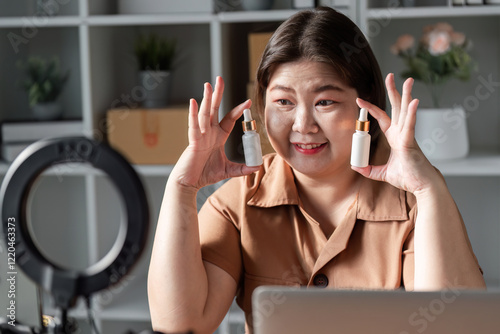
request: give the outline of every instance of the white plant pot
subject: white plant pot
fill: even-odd
[[[60,118],[62,114],[62,109],[60,104],[56,102],[42,102],[44,103],[39,103],[33,106],[32,109],[33,114],[36,119],[42,121],[55,120]]]
[[[425,109],[419,109],[417,112],[417,120],[415,130],[415,137],[421,149],[429,160],[442,160],[463,158],[466,157],[469,151],[469,143],[465,111],[460,107],[455,108]]]

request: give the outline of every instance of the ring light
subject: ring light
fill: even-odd
[[[88,297],[93,293],[114,284],[126,274],[138,258],[145,245],[149,226],[149,210],[144,188],[136,172],[123,156],[105,144],[83,137],[70,137],[38,141],[27,148],[13,161],[6,174],[0,190],[0,199],[2,203],[1,214],[5,236],[7,236],[8,222],[16,221],[15,247],[16,263],[28,277],[53,295],[56,305],[65,310],[72,306],[78,296]],[[82,271],[66,269],[52,263],[40,251],[31,237],[27,223],[27,200],[31,186],[42,172],[49,167],[65,163],[89,163],[95,168],[104,171],[110,178],[124,201],[126,216],[125,221],[121,226],[117,241],[106,256],[90,267]]]

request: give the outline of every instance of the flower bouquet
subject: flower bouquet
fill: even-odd
[[[449,79],[454,78],[464,81],[468,80],[472,71],[475,66],[474,62],[468,52],[471,46],[470,42],[463,33],[454,31],[453,27],[447,23],[443,22],[432,25],[428,25],[423,28],[423,34],[416,46],[415,39],[412,35],[404,34],[397,39],[396,43],[391,46],[391,52],[404,60],[407,69],[400,74],[405,78],[411,77],[416,80],[421,81],[427,86],[431,94],[434,107],[439,107],[439,98],[441,95],[443,86]]]

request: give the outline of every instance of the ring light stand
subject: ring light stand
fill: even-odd
[[[1,214],[5,236],[8,235],[8,222],[16,221],[15,247],[16,265],[37,284],[53,295],[56,306],[62,310],[63,315],[62,324],[65,329],[67,310],[75,305],[77,297],[82,296],[88,299],[92,294],[118,282],[130,269],[140,255],[145,245],[149,226],[149,209],[144,189],[140,179],[135,171],[125,158],[105,144],[83,137],[71,137],[43,140],[32,144],[19,155],[11,165],[6,174],[0,190]],[[40,252],[30,234],[27,222],[27,201],[30,189],[37,178],[44,170],[52,166],[66,163],[89,163],[95,168],[104,171],[114,183],[124,202],[126,218],[121,225],[118,239],[108,254],[95,264],[82,271],[66,269],[51,262]]]

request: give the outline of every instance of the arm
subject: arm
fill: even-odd
[[[228,161],[224,153],[224,145],[235,122],[241,115],[244,109],[250,107],[250,100],[233,109],[219,124],[218,119],[218,109],[222,98],[223,84],[222,78],[218,78],[214,93],[209,84],[205,84],[204,97],[199,109],[195,101],[191,99],[189,117],[189,145],[183,153],[173,170],[167,182],[156,231],[148,277],[148,296],[153,328],[165,332],[176,332],[192,330],[198,333],[212,333],[223,319],[235,295],[237,283],[228,273],[216,266],[202,261],[196,202],[197,191],[202,187],[230,177],[239,176],[252,173],[259,168],[251,168]]]
[[[415,290],[432,290],[447,287],[485,288],[485,283],[472,250],[460,213],[443,179],[439,177],[430,187],[418,191],[414,193],[417,199],[418,211],[415,227],[415,286]]]
[[[418,100],[413,100],[411,94],[413,79],[406,80],[403,86],[403,93],[401,97],[395,86],[393,74],[388,74],[386,84],[392,107],[392,119],[383,111],[369,102],[358,99],[358,105],[367,109],[379,123],[391,148],[391,154],[386,164],[381,166],[370,166],[363,168],[352,167],[366,177],[386,182],[414,194],[416,198],[418,211],[415,226],[414,243],[415,275],[414,290],[430,290],[451,287],[474,288],[484,288],[485,284],[474,255],[460,214],[441,174],[433,167],[419,148],[414,136]]]

